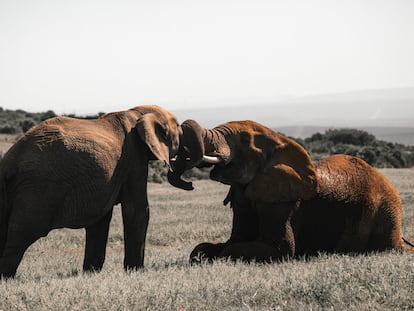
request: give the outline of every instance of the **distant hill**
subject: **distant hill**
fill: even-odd
[[[354,128],[364,130],[374,135],[381,140],[405,144],[414,146],[414,88],[401,88],[397,89],[367,90],[343,93],[279,99],[254,98],[220,101],[206,103],[203,108],[194,108],[190,106],[182,109],[172,110],[181,122],[187,119],[195,119],[204,127],[211,128],[227,121],[251,119],[292,137],[305,138],[318,132],[323,134],[327,129]],[[0,133],[11,134],[17,134],[23,132],[33,125],[55,115],[54,111],[32,113],[21,110],[11,110],[0,108]],[[83,116],[83,118],[95,118],[103,113],[91,116]]]
[[[357,128],[368,132],[373,135],[380,140],[414,146],[414,127],[386,127],[388,126],[380,127],[358,126],[352,128]],[[276,131],[292,137],[296,137],[304,139],[316,133],[323,133],[329,129],[350,128],[352,127],[339,127],[317,126],[287,126],[283,127],[276,127],[272,129]]]
[[[206,127],[212,127],[231,120],[240,120],[249,119],[257,121],[292,136],[306,137],[329,128],[357,128],[365,130],[384,140],[414,145],[414,88],[403,88],[399,89],[368,90],[334,94],[309,96],[305,97],[289,98],[283,100],[255,99],[247,99],[224,102],[217,102],[203,108],[189,108],[173,111],[181,121],[189,118],[197,120],[200,124]]]
[[[303,118],[311,116],[305,113],[309,107],[327,107],[327,103],[317,104],[299,104],[291,103],[283,105],[274,105],[268,104],[233,107],[204,109],[191,111],[181,111],[182,115],[177,114],[182,122],[188,118],[197,119],[204,127],[211,127],[229,120],[252,119],[263,123],[276,130],[294,138],[308,150],[313,160],[317,161],[331,154],[340,153],[358,156],[377,167],[414,167],[414,126],[397,127],[389,126],[360,126],[356,129],[342,124],[356,122],[351,118],[336,122],[336,126],[327,126],[321,121],[319,125],[310,125],[282,126],[276,127],[271,125],[281,122],[280,112],[285,108],[285,116]],[[51,110],[39,113],[33,113],[20,110],[8,110],[0,107],[0,159],[3,154],[14,142],[17,136],[39,122],[55,116],[55,113]],[[167,169],[161,164],[156,161],[150,164],[149,181],[162,182],[166,179]],[[372,104],[367,103],[359,108],[354,104],[342,105],[341,108],[350,107],[359,111],[361,116]],[[202,170],[194,170],[189,173],[193,178],[208,178],[208,171]],[[404,119],[404,113],[400,112],[399,108],[412,108],[412,106],[402,107],[406,102],[398,104],[393,104],[393,108],[399,107],[393,117],[397,116]],[[322,119],[330,123],[329,115],[332,111],[327,111]],[[80,118],[98,118],[102,113],[92,116],[84,116]],[[375,113],[375,122],[380,119],[380,113]],[[405,112],[406,119],[411,119],[413,115]],[[383,104],[382,108],[389,109],[389,104]],[[346,116],[345,110],[343,114],[337,112],[336,115]],[[388,114],[383,114],[382,119],[387,119]],[[331,104],[329,108],[336,106],[338,104]],[[272,120],[280,120],[274,124]]]

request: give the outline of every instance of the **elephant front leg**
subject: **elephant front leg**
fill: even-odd
[[[144,261],[145,242],[149,217],[149,212],[148,203],[145,194],[145,199],[135,200],[127,199],[122,202],[122,211],[124,230],[124,237],[125,249],[124,266],[125,270],[135,270],[143,267]]]
[[[202,243],[196,246],[190,255],[190,263],[199,263],[205,260],[211,262],[218,258],[223,257],[222,252],[228,247],[234,244],[245,242],[253,241],[257,239],[259,235],[259,230],[258,226],[259,222],[257,210],[251,206],[250,201],[243,195],[244,188],[239,185],[232,185],[227,196],[224,201],[224,205],[227,205],[230,201],[233,214],[231,237],[224,243],[212,243],[208,242]]]
[[[237,202],[232,202],[233,218],[231,235],[226,244],[231,244],[240,242],[255,241],[259,236],[259,218],[258,214],[257,209],[249,205],[247,200],[244,202],[239,203]]]
[[[228,258],[234,261],[253,262],[270,263],[274,261],[278,261],[285,256],[283,252],[282,252],[270,243],[262,241],[256,241],[252,242],[244,242],[232,244],[227,247],[220,253],[218,257],[224,258]]]
[[[198,264],[204,261],[211,263],[218,258],[219,258],[219,255],[228,244],[226,243],[212,243],[206,242],[198,245],[194,248],[190,255],[190,263],[193,264]]]
[[[273,253],[278,255],[272,255],[271,260],[281,260],[291,258],[295,256],[295,238],[291,223],[291,219],[294,209],[299,202],[278,202],[280,203],[264,204],[257,204],[259,216],[259,220],[260,236],[257,242],[262,242],[268,245],[271,245],[275,250]]]
[[[86,241],[84,261],[83,266],[83,270],[87,272],[90,271],[100,271],[102,268],[105,259],[107,242],[110,222],[112,217],[112,208],[110,212],[109,212],[96,223],[90,226],[86,227]]]

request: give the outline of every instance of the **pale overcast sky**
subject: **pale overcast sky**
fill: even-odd
[[[414,87],[414,0],[401,0],[315,1],[311,0],[281,1],[241,0],[233,1],[131,0],[103,1],[73,0],[69,1],[47,0],[0,0],[0,106],[6,109],[23,109],[29,111],[43,111],[52,109],[59,113],[75,113],[79,114],[114,111],[129,108],[135,105],[157,103],[169,109],[217,103],[233,102],[236,98],[278,99],[290,96],[343,92],[364,89]]]

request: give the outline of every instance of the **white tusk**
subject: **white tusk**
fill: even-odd
[[[176,156],[172,158],[171,157],[170,162],[176,162],[178,160],[178,156]],[[187,162],[191,160],[191,159],[187,157],[186,159],[185,157],[185,161],[187,161]]]
[[[207,163],[213,164],[217,164],[222,162],[223,161],[220,157],[216,157],[203,155],[203,161]]]

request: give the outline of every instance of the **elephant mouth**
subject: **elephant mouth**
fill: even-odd
[[[210,179],[227,184],[227,183],[224,177],[223,170],[224,172],[223,167],[215,166],[214,167],[210,172]]]
[[[214,155],[203,155],[203,162],[207,164],[214,165],[213,169],[210,172],[210,179],[226,184],[230,184],[230,183],[226,178],[226,172],[230,169],[231,171],[233,164],[232,166],[232,162],[228,157],[221,155],[216,154]]]
[[[233,162],[226,163],[223,161],[217,165],[214,165],[213,169],[210,172],[210,179],[220,182],[224,184],[231,184],[235,181],[238,181],[241,177],[239,173],[240,173],[240,168]]]

